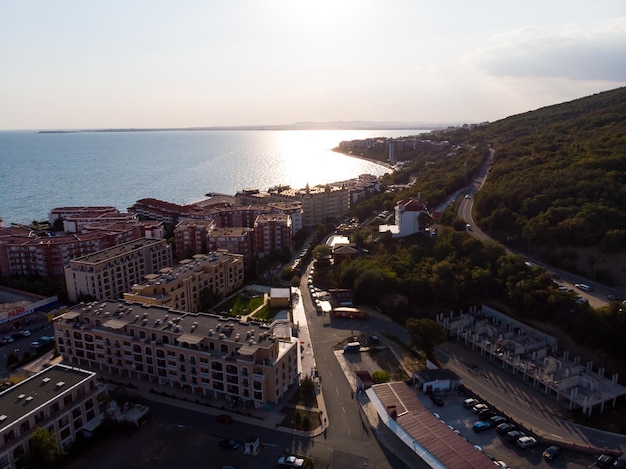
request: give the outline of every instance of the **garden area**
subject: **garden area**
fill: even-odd
[[[238,293],[228,298],[214,307],[214,312],[221,315],[229,317],[243,317],[255,312],[251,318],[258,321],[267,322],[272,321],[278,312],[286,308],[270,308],[269,303],[265,301],[266,296],[264,292],[250,289],[245,289]]]

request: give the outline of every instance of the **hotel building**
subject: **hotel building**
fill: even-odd
[[[281,399],[292,385],[298,383],[298,339],[292,336],[289,322],[275,321],[271,326],[203,313],[187,313],[163,307],[119,301],[104,301],[77,305],[55,319],[54,326],[58,349],[68,363],[133,379],[140,379],[163,386],[185,390],[201,399],[224,398],[237,398],[254,407],[262,407]]]
[[[213,293],[224,297],[244,286],[244,271],[243,256],[238,254],[232,254],[225,251],[217,251],[206,254],[197,254],[191,259],[181,260],[178,266],[162,268],[159,272],[153,273],[145,276],[147,282],[133,285],[123,295],[124,300],[168,307],[184,311],[195,312],[199,311],[201,298],[203,290],[207,289]]]
[[[164,239],[155,239],[141,238],[120,245],[70,260],[69,265],[65,270],[65,275],[68,297],[71,302],[76,302],[82,296],[91,297],[95,299],[114,299],[121,298],[123,293],[129,291],[133,285],[142,281],[146,275],[171,266],[172,262],[171,246]]]
[[[79,431],[102,413],[100,403],[106,388],[96,382],[96,373],[63,365],[53,365],[0,393],[0,468],[18,467],[19,459],[29,450],[29,441],[36,428],[53,431],[57,437],[60,448],[69,448],[75,441]]]

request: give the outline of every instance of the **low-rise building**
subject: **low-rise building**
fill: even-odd
[[[188,391],[191,397],[206,399],[238,399],[246,406],[262,407],[277,402],[286,395],[291,386],[298,384],[298,339],[291,336],[291,325],[285,321],[276,321],[270,325],[250,322],[203,313],[187,313],[164,307],[119,301],[104,301],[77,305],[55,319],[54,326],[58,349],[68,363],[133,379],[139,379],[160,385]]]
[[[98,418],[102,411],[100,403],[106,388],[98,383],[94,372],[59,364],[55,364],[0,393],[0,468],[18,467],[18,460],[28,451],[30,439],[37,428],[51,431],[56,435],[59,448],[68,448],[75,443],[79,432],[90,422]]]

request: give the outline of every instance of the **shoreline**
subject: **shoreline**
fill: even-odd
[[[360,155],[356,155],[352,153],[346,153],[342,151],[337,148],[333,148],[331,151],[341,154],[345,156],[356,158],[375,164],[379,165],[391,170],[392,172],[395,171],[395,167],[389,163],[374,159],[365,157]]]

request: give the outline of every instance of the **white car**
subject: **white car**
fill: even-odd
[[[478,404],[477,404],[472,407],[472,411],[477,414],[481,412],[483,410],[488,410],[488,406],[486,404],[480,403]]]
[[[286,456],[278,458],[278,468],[300,468],[304,467],[305,459],[298,457],[294,455]]]
[[[470,408],[475,406],[475,405],[479,404],[479,401],[476,399],[472,398],[468,398],[463,401],[463,406],[466,408]]]
[[[537,439],[531,436],[521,436],[517,441],[518,446],[521,448],[527,448],[535,445],[538,443]]]

